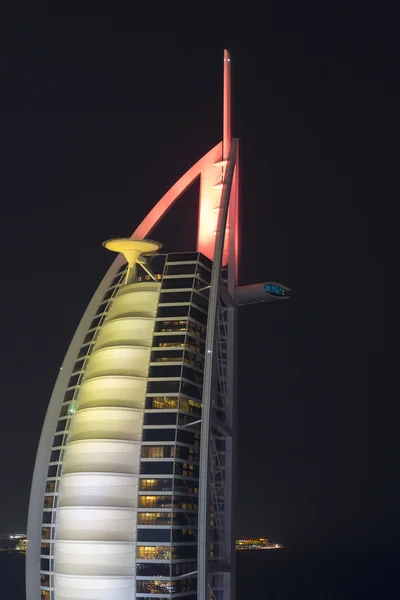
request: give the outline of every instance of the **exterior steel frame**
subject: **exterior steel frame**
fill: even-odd
[[[231,208],[232,231],[236,230],[237,187],[234,183],[238,168],[238,140],[233,139],[226,166],[215,243],[215,248],[210,289],[206,339],[206,349],[204,371],[201,440],[199,495],[198,587],[198,600],[207,600],[209,593],[209,543],[208,539],[210,462],[210,441],[212,416],[212,385],[216,367],[216,330],[218,303],[220,293],[221,281],[222,261],[229,206],[233,190],[234,196]],[[232,431],[234,424],[233,414],[234,410],[234,387],[230,381],[229,375],[233,376],[233,367],[235,352],[235,315],[232,296],[232,300],[228,315],[228,395],[227,400],[231,423],[227,423]],[[225,529],[228,533],[228,538],[224,544],[229,544],[229,548],[225,547],[226,562],[219,571],[216,565],[213,573],[222,572],[233,573],[232,530],[232,504],[229,505],[224,518],[230,522],[225,524]],[[233,464],[232,432],[226,457],[227,475],[225,482],[225,495],[229,500],[232,496]],[[231,236],[231,251],[229,252],[228,275],[230,279],[230,288],[233,289],[237,277],[236,268],[237,261],[234,236]],[[229,592],[233,592],[234,586],[229,582],[229,590],[224,589],[224,599],[230,597]]]

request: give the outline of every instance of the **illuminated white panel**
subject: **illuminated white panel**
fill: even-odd
[[[135,567],[135,558],[136,548],[135,544],[127,542],[76,542],[65,541],[57,543],[55,554],[55,560],[57,563],[57,572],[61,574],[99,576],[114,575],[125,576],[134,575]]]
[[[143,378],[108,376],[101,377],[85,380],[82,385],[77,405],[78,409],[93,407],[126,407],[139,409],[143,410],[144,407],[147,378]]]
[[[120,506],[137,507],[138,499],[138,475],[113,474],[103,473],[83,473],[63,475],[63,486],[60,485],[58,506],[107,506],[116,507]]]
[[[72,418],[63,461],[63,472],[60,482],[54,546],[55,558],[55,600],[131,600],[136,597],[135,582],[135,547],[137,532],[138,487],[140,470],[140,450],[149,362],[160,283],[130,285],[120,289],[97,338],[81,385],[75,413]]]
[[[85,373],[85,379],[103,375],[120,375],[146,377],[148,368],[149,356],[150,349],[144,348],[138,348],[126,346],[114,346],[101,349],[91,354]]]
[[[77,412],[72,420],[68,441],[73,441],[81,439],[116,439],[136,441],[141,440],[142,430],[143,411],[137,409],[119,408],[88,408]]]
[[[61,575],[56,573],[54,580],[56,600],[133,600],[135,597],[135,591],[136,583],[134,577],[82,577],[67,575]]]
[[[118,508],[78,507],[60,507],[57,514],[57,526],[56,539],[67,540],[110,541],[134,541],[136,534],[136,525],[137,511],[133,509],[123,508]]]
[[[110,320],[124,316],[130,316],[155,318],[158,298],[158,293],[153,293],[158,291],[159,283],[147,283],[131,284],[121,288],[117,296],[113,301],[106,320]]]
[[[144,318],[128,317],[105,322],[100,331],[96,343],[95,349],[116,345],[121,346],[128,345],[146,347],[151,347],[154,325],[154,319]]]
[[[83,440],[70,443],[68,447],[68,452],[63,463],[63,473],[86,472],[133,473],[135,472],[135,466],[139,457],[140,449],[140,443],[112,440]]]

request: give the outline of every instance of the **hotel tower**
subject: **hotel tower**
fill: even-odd
[[[187,600],[232,600],[234,596],[234,530],[236,363],[236,312],[240,305],[286,299],[291,290],[275,281],[238,287],[238,271],[239,141],[231,138],[230,113],[230,56],[224,51],[223,140],[202,157],[162,197],[129,238],[104,241],[105,248],[118,254],[91,300],[74,335],[61,368],[48,407],[36,458],[29,505],[26,577],[27,600],[124,600],[183,597]],[[181,252],[177,238],[175,253],[163,254],[162,241],[152,241],[151,234],[166,212],[196,179],[200,178],[198,231],[192,252]]]

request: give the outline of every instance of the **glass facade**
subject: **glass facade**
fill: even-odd
[[[200,255],[193,253],[168,255],[161,286],[149,372],[141,456],[141,482],[139,490],[138,527],[137,582],[136,590],[138,594],[157,595],[188,594],[197,590],[197,518],[199,483],[199,420],[201,416],[201,405],[208,298],[207,286],[210,282],[211,271],[201,263],[207,261]],[[163,528],[167,529],[171,547],[152,545],[165,538]],[[192,573],[189,579],[182,579],[183,573]]]

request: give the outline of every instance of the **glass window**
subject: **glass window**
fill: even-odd
[[[202,293],[195,291],[194,290],[192,297],[192,303],[199,307],[204,309],[205,310],[209,309],[208,308],[208,298],[203,295]]]
[[[59,461],[60,457],[60,454],[61,450],[59,449],[57,450],[53,450],[51,453],[50,458],[50,462],[55,462]]]
[[[186,477],[193,477],[198,478],[199,474],[199,471],[198,466],[192,463],[184,463],[176,462],[175,467],[175,473],[176,475],[180,475]]]
[[[183,446],[177,446],[176,449],[176,457],[178,458],[190,460],[195,460],[194,455],[190,453],[190,451],[194,452],[194,449]]]
[[[88,332],[85,337],[83,343],[85,344],[92,341],[94,338],[96,334],[96,330],[94,330],[89,332]]]
[[[157,321],[155,327],[155,332],[186,332],[186,330],[188,325],[188,321],[185,317],[184,319],[170,320]]]
[[[49,590],[45,590],[41,589],[40,592],[40,600],[50,600],[50,592]]]
[[[157,317],[184,317],[188,315],[189,309],[189,304],[185,305],[171,306],[159,306],[157,313]]]
[[[171,525],[172,518],[171,513],[163,512],[138,512],[138,525]],[[176,516],[176,513],[173,514]]]
[[[204,268],[203,266],[199,265],[198,265],[196,269],[196,276],[202,278],[205,282],[210,283],[211,277],[211,272]]]
[[[176,592],[176,582],[172,580],[138,580],[136,585],[136,589],[137,593],[158,594],[168,595],[170,598],[170,594]]]
[[[137,558],[142,559],[162,559],[169,560],[173,557],[176,552],[176,548],[168,546],[137,546]]]
[[[49,571],[50,569],[50,563],[49,559],[43,558],[41,558],[40,561],[40,570],[43,571]]]
[[[99,307],[97,311],[97,315],[99,315],[106,312],[108,308],[108,301],[99,305]]]
[[[197,544],[194,544],[190,546],[184,546],[172,547],[175,548],[175,554],[174,558],[177,559],[193,558],[197,557]]]
[[[146,257],[148,262],[151,266],[152,270],[157,274],[162,274],[163,272],[164,266],[166,259],[166,255],[164,254],[154,254],[156,255],[151,255]]]
[[[80,377],[80,374],[75,374],[77,375],[74,375],[70,378],[68,383],[68,387],[72,387],[77,385]]]
[[[175,275],[194,274],[195,271],[197,266],[196,262],[191,263],[167,265],[166,271],[165,275]]]
[[[203,381],[203,373],[193,369],[187,366],[183,366],[182,373],[182,377],[189,380],[198,385],[202,385]]]
[[[202,392],[201,393],[201,388],[198,387],[193,384],[183,381],[181,383],[181,389],[183,393],[196,399],[201,400]]]
[[[173,530],[172,531],[172,541],[177,542],[195,542],[196,540],[196,535],[194,531],[190,529],[175,529]]]
[[[179,393],[179,380],[177,381],[148,381],[147,393],[164,393],[168,394],[173,393]]]
[[[178,397],[160,396],[162,397],[148,397],[146,403],[146,408],[151,409],[176,409],[178,406]]]
[[[136,568],[136,572],[137,576],[149,576],[166,577],[170,577],[170,563],[137,563]]]
[[[185,277],[173,277],[175,278],[167,279],[163,278],[162,285],[162,290],[171,289],[193,289],[194,280],[193,278]]]
[[[178,429],[177,433],[177,437],[178,441],[195,446],[199,446],[200,442],[200,434],[189,431],[186,429]]]
[[[178,334],[176,335],[160,335],[155,337],[152,344],[156,347],[183,347],[185,343],[185,334]]]
[[[193,400],[182,397],[180,398],[179,409],[182,411],[193,413],[197,415],[201,415],[201,410],[202,406],[201,402],[197,402]]]
[[[89,327],[89,329],[93,329],[98,327],[102,318],[104,318],[101,316],[97,316],[99,317],[94,318],[91,323]]]
[[[62,434],[60,435],[56,435],[54,438],[53,443],[53,447],[55,447],[62,446],[63,444],[64,435]]]
[[[61,408],[60,415],[60,417],[66,416],[67,414],[68,408],[68,404],[63,404]]]
[[[175,445],[162,446],[164,445],[157,445],[155,446],[142,446],[142,458],[164,458],[173,457],[175,454]]]
[[[201,253],[199,253],[199,257],[198,258],[199,262],[210,269],[212,269],[213,263],[210,259]]]
[[[50,538],[51,531],[51,527],[42,527],[42,540],[49,540]],[[43,570],[45,570],[44,568]]]
[[[208,283],[197,277],[196,277],[194,281],[194,290],[197,290],[203,292],[201,293],[206,293],[207,286],[210,284]]]
[[[216,448],[218,451],[223,452],[225,451],[225,440],[223,439],[217,439],[215,440]]]
[[[53,502],[54,496],[45,496],[44,501],[44,508],[52,508],[53,506]]]
[[[75,392],[75,390],[68,390],[65,394],[63,402],[67,402],[72,400],[74,396]]]
[[[161,412],[155,413],[145,413],[144,420],[144,425],[175,425],[177,420],[177,416],[176,412],[172,413],[159,411]]]
[[[175,441],[175,428],[169,429],[143,429],[143,441]]]
[[[57,432],[64,431],[67,427],[67,419],[59,419],[59,422],[58,420],[56,430]]]
[[[181,365],[166,365],[160,364],[155,366],[151,366],[149,370],[149,378],[167,378],[172,377],[179,378],[181,375]]]
[[[184,340],[184,336],[177,335],[179,336],[174,336],[173,335],[174,339],[168,336],[163,336],[159,338],[155,338],[153,342],[153,347],[168,348],[184,348],[186,345]]]
[[[167,543],[171,541],[171,529],[137,529],[137,542],[156,542]]]
[[[112,282],[111,286],[115,286],[115,285],[119,284],[119,281],[120,283],[122,277],[120,273],[116,276],[115,276]]]
[[[191,291],[173,291],[171,292],[162,292],[160,296],[160,304],[164,304],[166,303],[170,304],[179,303],[186,303],[191,301],[191,297],[192,293]]]
[[[202,339],[205,339],[206,327],[197,323],[193,321],[189,318],[188,331],[192,335]]]
[[[153,546],[137,546],[137,557],[141,559],[162,559],[169,560],[197,558],[197,545],[194,544],[189,546],[159,546],[161,545]]]
[[[139,508],[171,508],[171,506],[178,507],[179,509],[178,503],[178,499],[171,496],[155,495],[139,495]]]
[[[78,357],[79,358],[87,356],[90,352],[91,350],[91,346],[89,345],[84,345],[86,346],[82,346],[79,352]]]
[[[81,371],[83,369],[84,361],[85,360],[80,360],[76,362],[73,368],[73,372]]]
[[[190,311],[190,316],[195,320],[201,324],[206,325],[207,323],[207,314],[198,309],[193,306],[191,306]]]
[[[178,253],[168,254],[167,257],[167,263],[176,262],[180,262],[197,261],[199,256],[199,253],[195,252],[189,253],[191,252],[181,252],[183,253]]]
[[[195,485],[198,485],[196,481],[176,479],[175,487],[175,491],[178,492],[182,492],[186,494],[193,494],[197,496],[198,494],[198,487],[195,487]]]
[[[115,289],[113,286],[112,288],[107,291],[102,300],[104,303],[104,301],[109,299],[113,294]]]
[[[50,477],[56,477],[57,475],[58,465],[50,465],[48,469],[48,473],[47,476]]]
[[[42,515],[42,523],[47,524],[51,524],[52,518],[52,511],[44,511]]]
[[[187,596],[186,593],[197,589],[197,578],[193,578],[189,579],[185,579],[171,580],[168,582],[162,580],[158,581],[146,580],[142,582],[148,585],[140,586],[138,581],[137,587],[141,587],[145,589],[148,593],[150,590],[159,590],[159,594],[162,589],[169,589],[171,593],[181,594],[185,594],[185,600],[195,600],[197,596],[193,595]],[[163,585],[166,583],[170,584],[167,586]]]
[[[153,491],[172,491],[172,478],[168,479],[148,479],[140,478],[140,484],[139,489],[142,491],[150,490]]]
[[[48,493],[53,493],[55,490],[55,482],[54,480],[50,480],[46,482],[46,487],[45,492]]]
[[[187,350],[186,350],[184,354],[184,362],[203,371],[204,369],[204,362],[203,358],[200,354],[200,353]]]
[[[178,362],[183,360],[183,349],[177,350],[163,349],[165,350],[156,351],[152,352],[150,362]]]
[[[163,461],[155,462],[141,462],[140,467],[140,473],[143,474],[155,475],[158,474],[173,474],[173,466],[174,464],[172,460],[171,461],[161,462]]]
[[[41,542],[41,551],[40,551],[42,555],[50,556],[50,545],[49,543]]]

